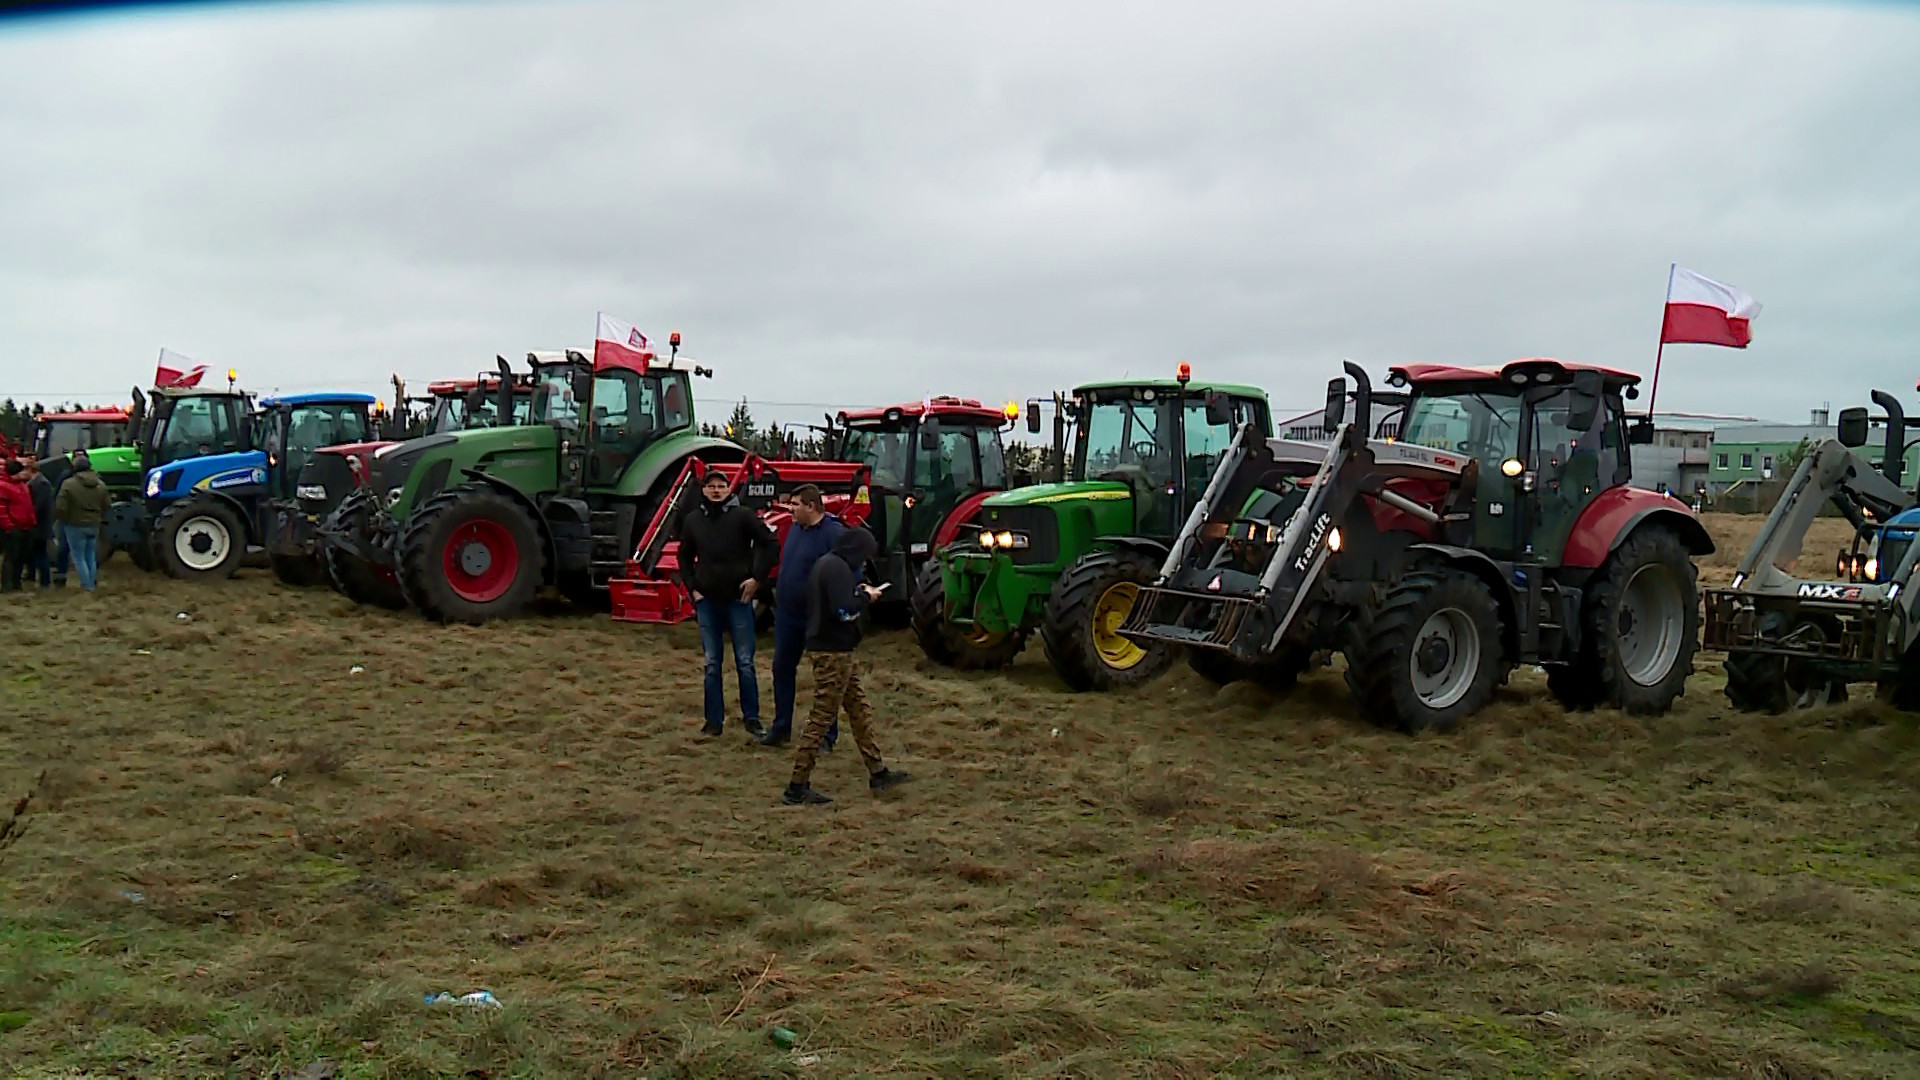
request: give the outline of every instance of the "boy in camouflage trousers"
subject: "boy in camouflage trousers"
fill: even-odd
[[[879,589],[858,582],[858,572],[878,549],[873,535],[865,528],[849,528],[837,538],[831,551],[816,562],[809,579],[808,635],[805,644],[816,682],[813,706],[796,747],[793,773],[782,800],[789,805],[823,805],[832,800],[811,788],[810,778],[823,739],[843,707],[854,738],[869,773],[870,791],[881,792],[909,780],[908,774],[886,768],[871,733],[872,711],[859,680],[854,653],[861,639],[861,618],[868,603],[879,595]]]

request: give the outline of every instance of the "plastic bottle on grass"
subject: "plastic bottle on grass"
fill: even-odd
[[[782,1049],[791,1049],[798,1043],[797,1033],[785,1027],[776,1026],[771,1029],[770,1036],[773,1042]]]

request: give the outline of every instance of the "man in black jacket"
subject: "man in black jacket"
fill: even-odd
[[[36,579],[41,590],[49,589],[54,583],[49,549],[54,537],[54,514],[56,489],[40,470],[37,459],[30,454],[20,458],[24,467],[23,479],[27,483],[34,507],[37,521],[26,569],[28,577]]]
[[[683,580],[694,601],[702,638],[705,666],[703,735],[716,737],[722,734],[725,711],[721,657],[724,638],[731,637],[745,726],[750,737],[762,734],[755,660],[756,623],[752,601],[769,575],[777,558],[778,540],[758,515],[732,497],[730,480],[718,471],[710,471],[701,485],[703,500],[680,520],[679,561]]]
[[[808,632],[806,646],[816,684],[813,706],[796,749],[794,769],[782,800],[791,805],[821,805],[832,801],[810,787],[810,777],[823,739],[843,707],[856,744],[869,772],[870,790],[877,793],[909,780],[907,773],[887,769],[871,734],[872,712],[859,681],[854,654],[862,636],[861,618],[869,602],[880,595],[880,590],[859,582],[859,571],[878,550],[874,535],[864,528],[847,528],[835,541],[831,551],[817,560],[809,580]]]

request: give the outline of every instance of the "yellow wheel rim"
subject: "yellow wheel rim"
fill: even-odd
[[[1103,592],[1094,605],[1091,631],[1093,644],[1103,663],[1111,669],[1128,670],[1146,658],[1146,651],[1119,633],[1138,596],[1138,586],[1130,581],[1113,584]]]

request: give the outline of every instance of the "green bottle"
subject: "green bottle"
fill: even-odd
[[[798,1043],[798,1035],[793,1031],[784,1027],[777,1026],[771,1029],[770,1034],[773,1042],[782,1049],[791,1049]]]

